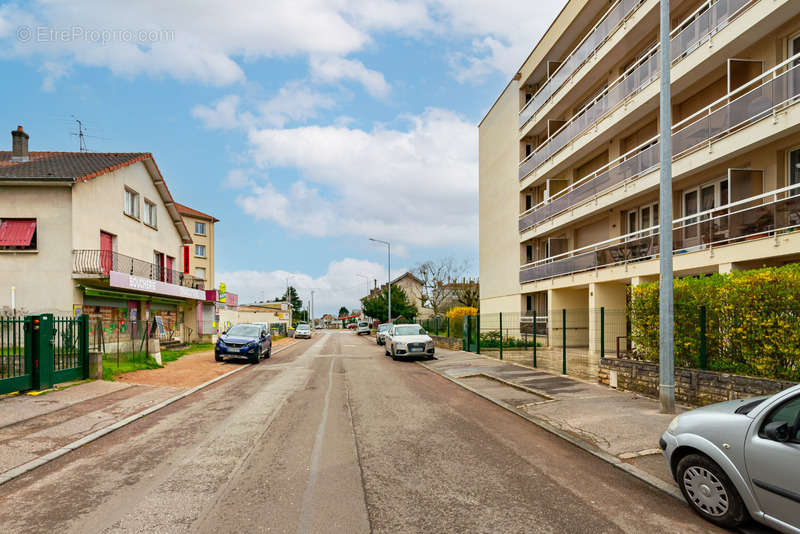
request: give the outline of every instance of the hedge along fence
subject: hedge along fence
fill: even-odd
[[[800,381],[800,265],[792,264],[787,266],[679,279],[674,280],[674,333],[676,366],[694,368],[700,367],[701,340],[701,307],[706,309],[705,335],[708,369],[737,374]],[[659,281],[630,288],[629,316],[635,356],[647,360],[658,361],[659,309]]]

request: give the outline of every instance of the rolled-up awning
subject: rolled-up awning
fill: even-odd
[[[6,219],[0,221],[0,246],[25,247],[30,246],[32,238],[36,229],[36,219]]]

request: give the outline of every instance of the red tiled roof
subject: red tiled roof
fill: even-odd
[[[179,213],[197,218],[206,219],[213,222],[218,222],[219,219],[179,203],[175,202],[175,205]]]
[[[101,153],[79,152],[30,152],[28,161],[23,162],[11,161],[11,151],[0,151],[0,178],[29,179],[66,178],[78,181],[85,181],[97,176],[132,164],[152,157],[151,153]]]

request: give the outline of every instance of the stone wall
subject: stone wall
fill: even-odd
[[[733,399],[773,394],[796,384],[790,382],[743,376],[695,369],[675,368],[675,397],[677,402],[693,406],[700,406]],[[602,358],[597,376],[600,383],[610,386],[610,373],[616,371],[618,389],[637,392],[652,397],[658,397],[659,372],[657,363],[628,359]]]
[[[436,347],[442,348],[455,351],[459,351],[463,349],[463,342],[461,338],[451,338],[440,336],[430,336],[433,340]]]

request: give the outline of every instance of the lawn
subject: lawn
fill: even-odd
[[[128,352],[119,354],[113,353],[104,354],[103,361],[103,380],[114,381],[116,376],[126,373],[146,369],[155,369],[163,367],[154,360],[143,353],[132,353]],[[178,350],[165,350],[161,352],[162,361],[164,364],[174,361],[187,354],[204,351],[213,350],[214,344],[194,344],[184,349]]]

